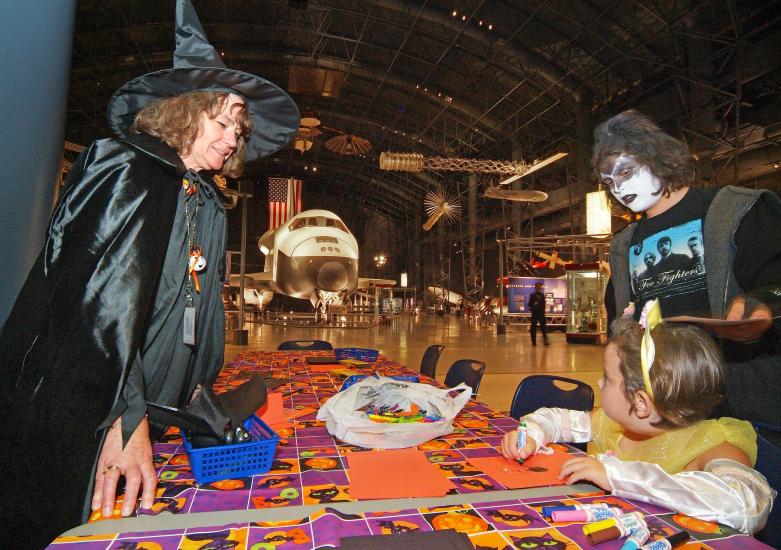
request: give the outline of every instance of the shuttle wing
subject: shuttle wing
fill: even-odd
[[[394,287],[397,285],[397,281],[388,279],[364,278],[358,278],[358,283],[357,288],[362,289],[378,287]]]
[[[245,288],[248,288],[260,290],[273,290],[271,286],[272,276],[270,272],[258,272],[254,273],[246,273],[244,283]],[[230,277],[230,287],[240,287],[241,279],[239,274],[232,274]]]

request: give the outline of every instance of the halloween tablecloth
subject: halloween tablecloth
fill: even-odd
[[[413,529],[429,530],[452,527],[468,533],[473,543],[479,548],[544,548],[550,550],[589,547],[578,524],[550,524],[541,517],[537,503],[553,501],[551,497],[463,505],[455,507],[347,514],[328,508],[329,503],[351,501],[345,453],[371,451],[336,441],[315,418],[317,407],[340,388],[345,376],[330,372],[312,372],[304,357],[329,352],[249,352],[239,355],[223,369],[214,385],[217,391],[239,385],[256,373],[293,380],[281,389],[285,413],[306,413],[291,421],[292,426],[278,431],[281,438],[271,472],[196,486],[176,428],[169,431],[153,448],[159,483],[153,510],[137,510],[136,515],[155,515],[161,512],[190,513],[289,507],[316,504],[325,507],[311,515],[283,522],[249,522],[213,527],[203,527],[154,532],[62,537],[55,541],[53,547],[146,549],[191,548],[303,549],[336,546],[342,536],[407,532]],[[515,420],[471,399],[455,420],[456,432],[418,446],[455,485],[458,495],[505,490],[504,486],[469,464],[468,458],[497,456],[502,434],[518,426]],[[685,528],[705,548],[744,548],[763,545],[726,527],[670,513],[662,508],[605,496],[588,496],[585,500],[607,500],[625,509],[645,512],[659,537]],[[370,368],[349,368],[360,373],[378,372],[386,376],[419,374],[381,356]],[[620,548],[620,543],[602,543],[599,548]],[[578,452],[562,445],[559,450]],[[421,381],[436,382],[421,376]],[[102,519],[98,513],[91,521]]]

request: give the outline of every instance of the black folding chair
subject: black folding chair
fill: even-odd
[[[552,375],[531,375],[522,380],[518,386],[512,401],[510,412],[511,417],[518,419],[543,407],[588,411],[593,410],[594,398],[594,390],[589,384],[574,379]],[[573,443],[574,446],[582,450],[586,451],[586,443]]]
[[[297,350],[332,350],[333,346],[328,342],[321,340],[291,340],[279,344],[278,350],[292,351]]]
[[[453,363],[448,370],[444,383],[447,387],[454,387],[463,382],[472,388],[472,397],[476,399],[478,392],[479,386],[486,367],[485,363],[479,360],[467,359],[461,359]]]
[[[421,361],[420,373],[431,378],[435,378],[438,361],[444,348],[444,345],[431,345],[425,351]]]

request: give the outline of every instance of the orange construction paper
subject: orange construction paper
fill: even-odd
[[[337,363],[332,364],[321,364],[309,365],[309,371],[315,373],[328,373],[335,370],[339,370],[344,369],[344,365]]]
[[[292,429],[294,426],[292,422],[285,420],[281,422],[268,425],[276,432],[287,429]]]
[[[557,479],[562,464],[574,456],[567,453],[554,452],[550,455],[538,454],[529,458],[521,465],[516,461],[507,459],[503,457],[467,458],[469,463],[493,479],[510,489],[527,488],[566,484],[564,479]]]
[[[257,416],[258,416],[268,425],[279,423],[286,420],[283,408],[282,394],[278,392],[271,392],[267,394],[267,400],[265,404],[255,412]]]
[[[439,473],[435,465],[428,461],[424,452],[411,448],[406,449],[382,450],[367,452],[351,452],[346,455],[348,460],[351,497],[358,499],[369,499],[444,496],[450,489],[454,489],[455,485]]]

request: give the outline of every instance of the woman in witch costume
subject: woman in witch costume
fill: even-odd
[[[94,509],[109,517],[114,513],[117,486],[124,477],[124,497],[119,512],[125,517],[135,510],[140,495],[142,508],[152,507],[156,484],[150,438],[159,428],[146,419],[146,401],[183,407],[198,383],[210,384],[223,364],[224,318],[221,291],[225,267],[225,211],[211,177],[216,173],[238,177],[245,161],[268,155],[287,145],[299,126],[299,111],[290,97],[275,85],[257,76],[227,69],[207,40],[189,0],[177,1],[175,68],[147,74],[126,84],[116,92],[109,103],[109,122],[119,138],[96,141],[83,153],[70,172],[50,222],[46,243],[0,335],[0,415],[6,437],[0,449],[0,510],[7,524],[26,535],[23,548],[42,547],[63,531],[85,521]]]

